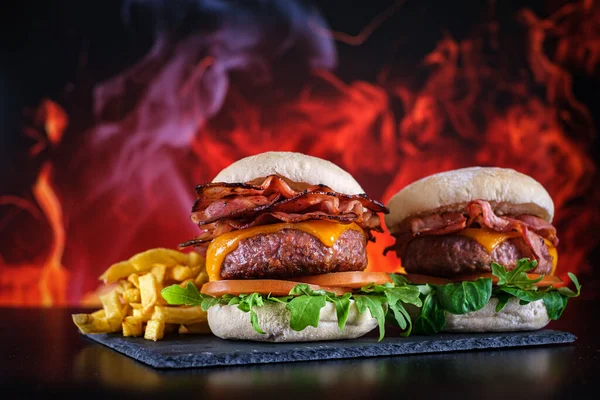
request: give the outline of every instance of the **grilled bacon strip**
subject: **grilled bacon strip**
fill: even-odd
[[[355,223],[363,229],[368,239],[372,241],[371,231],[383,232],[378,212],[389,213],[388,209],[381,203],[371,199],[365,194],[349,195],[336,192],[324,185],[310,185],[288,181],[284,178],[274,175],[265,178],[262,183],[209,183],[196,186],[198,197],[192,208],[191,220],[201,228],[201,233],[195,238],[179,246],[184,247],[206,243],[219,236],[230,231],[279,222],[293,223],[309,220],[330,220],[342,223]]]
[[[542,248],[543,242],[540,237],[548,240],[556,247],[559,241],[556,235],[556,229],[553,225],[538,217],[531,215],[505,216],[499,216],[495,214],[489,202],[482,200],[474,200],[467,204],[464,212],[451,212],[411,218],[404,222],[395,235],[396,239],[396,244],[385,249],[384,254],[393,249],[401,252],[411,240],[417,236],[451,234],[474,225],[478,225],[497,232],[503,232],[516,231],[520,233],[523,239],[538,261],[544,258]]]

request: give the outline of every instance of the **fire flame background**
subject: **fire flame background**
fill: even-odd
[[[556,203],[555,221],[560,237],[558,275],[576,272],[590,297],[599,289],[600,189],[597,130],[600,81],[600,4],[596,1],[519,3],[495,2],[370,1],[350,8],[345,2],[256,1],[127,1],[95,2],[57,1],[22,5],[3,15],[13,33],[3,36],[0,72],[0,121],[2,128],[0,169],[0,306],[81,305],[93,303],[99,275],[111,264],[151,247],[172,247],[196,235],[196,227],[188,220],[196,184],[212,180],[218,171],[241,157],[269,150],[298,151],[329,159],[352,173],[371,197],[384,201],[411,181],[436,172],[475,165],[510,167],[533,176],[547,188]],[[369,250],[370,270],[393,271],[399,264],[394,254],[381,255],[392,238],[381,234]]]

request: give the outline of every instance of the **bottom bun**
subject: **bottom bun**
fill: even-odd
[[[519,299],[512,297],[500,312],[496,312],[495,308],[498,302],[498,298],[492,298],[482,309],[472,312],[460,315],[452,314],[446,312],[446,321],[445,332],[487,332],[520,331],[537,330],[546,326],[549,322],[547,311],[545,306],[543,300],[534,301],[525,305],[519,305]]]
[[[215,305],[208,310],[208,323],[213,334],[223,339],[246,340],[272,342],[298,342],[332,340],[351,339],[362,336],[371,331],[377,326],[377,322],[367,309],[363,314],[359,313],[354,301],[351,301],[348,319],[343,331],[339,329],[335,305],[329,302],[321,309],[319,322],[317,328],[310,326],[301,331],[296,331],[290,328],[290,314],[284,303],[268,303],[261,307],[254,308],[258,316],[258,322],[260,327],[265,334],[261,334],[255,331],[250,322],[250,313],[240,311],[236,305]]]

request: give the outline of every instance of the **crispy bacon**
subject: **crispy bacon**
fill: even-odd
[[[532,251],[537,260],[544,258],[543,245],[543,238],[548,240],[555,246],[559,245],[555,227],[541,218],[532,215],[500,216],[495,214],[489,202],[482,200],[474,200],[467,204],[464,212],[443,213],[411,218],[403,223],[398,232],[394,234],[396,238],[396,244],[384,250],[384,254],[393,249],[397,251],[402,250],[414,237],[426,235],[438,235],[455,233],[474,225],[498,232],[505,232],[514,231],[519,232],[527,245]]]
[[[271,175],[261,182],[241,183],[210,183],[196,186],[198,197],[192,209],[191,220],[201,228],[201,233],[195,238],[179,246],[183,247],[202,244],[230,231],[279,222],[293,223],[309,220],[330,220],[346,224],[354,222],[364,229],[367,239],[372,240],[371,230],[383,232],[378,212],[388,213],[389,211],[383,204],[369,198],[364,194],[351,195],[339,193],[324,185],[313,185],[291,182],[282,177]]]

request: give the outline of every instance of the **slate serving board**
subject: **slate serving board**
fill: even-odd
[[[223,340],[211,335],[199,335],[171,336],[156,342],[138,338],[128,338],[115,334],[105,334],[85,335],[89,338],[136,360],[156,368],[176,369],[236,365],[307,361],[431,353],[558,344],[570,343],[576,341],[576,336],[567,332],[546,329],[537,331],[527,332],[497,333],[442,334],[431,336],[387,337],[379,343],[374,335],[351,340],[298,343],[264,343],[244,341],[231,341]]]

